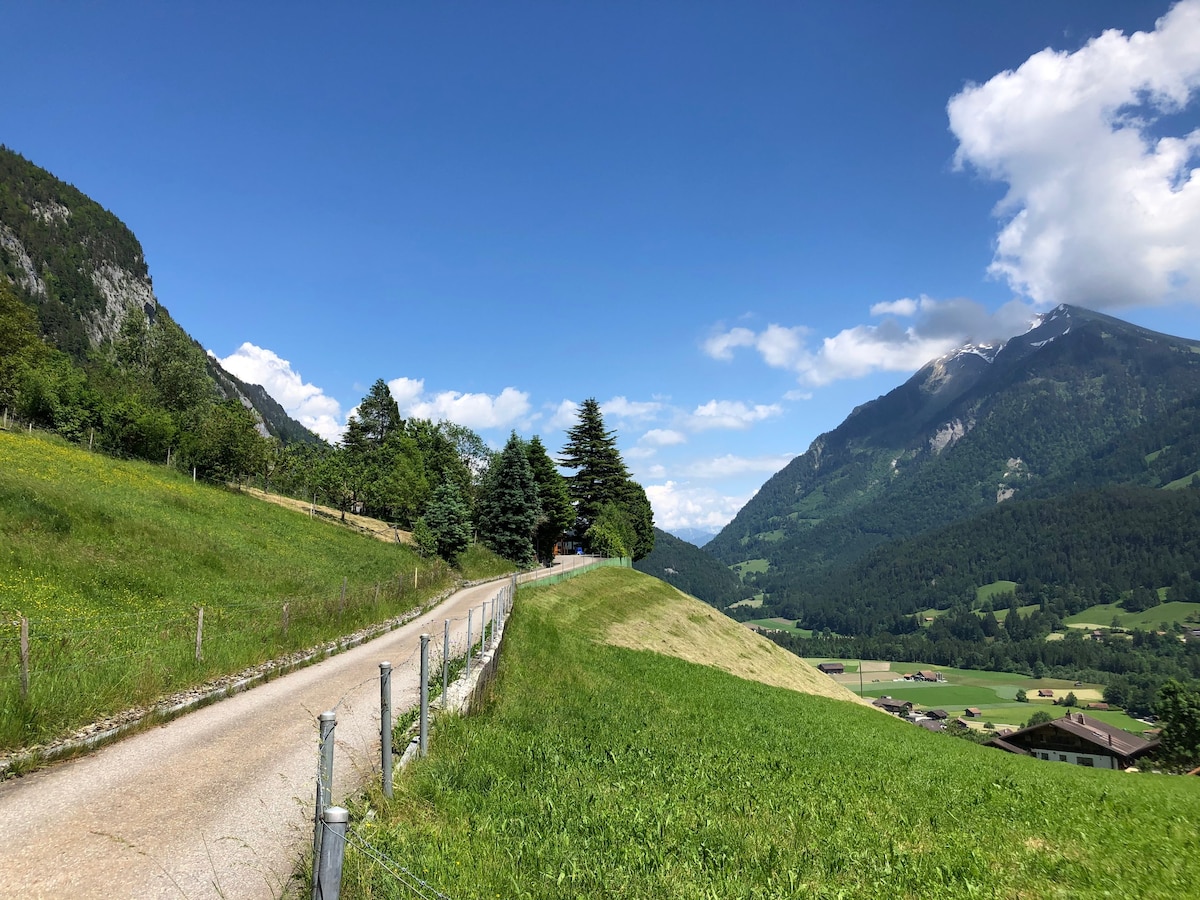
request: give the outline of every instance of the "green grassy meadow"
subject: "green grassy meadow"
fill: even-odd
[[[1182,602],[1165,602],[1150,609],[1135,613],[1128,612],[1117,603],[1095,605],[1062,620],[1069,626],[1086,629],[1097,628],[1108,629],[1112,624],[1115,615],[1120,621],[1120,627],[1130,629],[1156,630],[1163,623],[1185,623],[1189,616],[1200,616],[1200,603]]]
[[[785,619],[776,617],[776,618],[755,619],[747,621],[747,624],[756,625],[762,628],[777,630],[804,637],[811,637],[813,633],[810,629],[797,628],[794,620]]]
[[[420,560],[410,548],[379,541],[227,489],[201,484],[163,466],[115,461],[47,437],[0,433],[0,752],[44,743],[85,724],[285,654],[305,649],[406,611],[454,580],[444,563]],[[19,668],[19,618],[29,620],[29,696],[21,696]],[[199,608],[205,609],[201,661],[194,658]]]
[[[471,717],[438,720],[429,757],[414,763],[398,778],[393,801],[372,794],[351,809],[357,836],[449,896],[464,898],[890,898],[1174,898],[1200,895],[1200,779],[1118,773],[1044,763],[927,732],[858,705],[771,687],[653,652],[608,646],[601,639],[614,622],[639,620],[639,611],[672,589],[635,571],[608,568],[552,587],[522,588],[505,635],[497,679],[483,708]],[[400,897],[391,877],[351,844],[342,896],[356,898]]]

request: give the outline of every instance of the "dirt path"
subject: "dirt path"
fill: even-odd
[[[0,857],[0,898],[273,898],[280,896],[311,835],[317,756],[317,714],[337,706],[334,801],[338,802],[379,771],[379,661],[393,663],[393,705],[398,712],[418,702],[419,634],[429,632],[440,648],[445,619],[452,618],[452,641],[463,647],[469,609],[473,609],[477,637],[483,602],[492,600],[505,581],[463,589],[424,616],[367,644],[103,749],[94,754],[0,784],[0,821],[4,821],[5,848]]]

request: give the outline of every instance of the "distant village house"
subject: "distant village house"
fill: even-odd
[[[817,666],[818,670],[829,675],[844,674],[845,668],[843,663],[833,662],[823,662]]]
[[[1032,756],[1043,760],[1062,762],[1089,767],[1115,769],[1125,769],[1157,748],[1159,741],[1150,741],[1081,713],[1071,713],[1056,720],[1027,727],[990,741],[988,745],[1016,754]]]

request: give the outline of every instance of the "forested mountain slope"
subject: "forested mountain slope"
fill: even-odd
[[[746,578],[771,593],[799,590],[824,572],[851,564],[882,543],[918,535],[1029,495],[1042,496],[1070,489],[1071,478],[1101,460],[1119,437],[1174,410],[1200,392],[1200,346],[1197,342],[1159,334],[1077,307],[1062,306],[1038,320],[1030,331],[996,347],[969,347],[935,361],[887,395],[856,409],[837,429],[817,438],[807,452],[776,474],[705,549],[727,565],[757,559],[769,561],[767,573]]]
[[[656,528],[654,548],[648,555],[634,563],[634,569],[664,580],[684,592],[720,609],[744,599],[749,595],[738,578],[732,571],[699,548],[668,533]]]

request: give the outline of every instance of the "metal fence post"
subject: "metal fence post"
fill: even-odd
[[[471,668],[472,634],[473,614],[473,608],[470,608],[468,615],[467,638],[466,667],[465,670],[465,677],[469,680]]]
[[[420,756],[424,758],[427,754],[428,742],[428,684],[429,671],[428,650],[430,638],[430,634],[421,634],[420,639],[420,713],[419,736],[419,748]]]
[[[487,612],[488,602],[484,601],[481,606],[481,654],[487,650],[488,644],[488,634],[487,623],[488,619]]]
[[[389,661],[380,662],[381,716],[380,732],[381,740],[381,755],[382,787],[384,795],[390,799],[393,795],[392,750],[392,702],[391,681],[392,667]]]
[[[450,644],[450,628],[451,620],[446,618],[444,629],[443,664],[443,683],[442,706],[443,711],[448,708],[449,666]]]
[[[325,711],[318,716],[320,732],[320,757],[316,793],[316,807],[314,827],[313,883],[312,896],[316,900],[321,853],[322,833],[322,817],[330,802],[332,784],[334,736],[336,724],[336,713],[332,711]]]
[[[322,842],[319,875],[314,885],[314,897],[318,900],[338,900],[339,896],[345,851],[345,842],[349,816],[348,812],[345,808],[331,806],[323,813],[322,824],[329,833]]]

